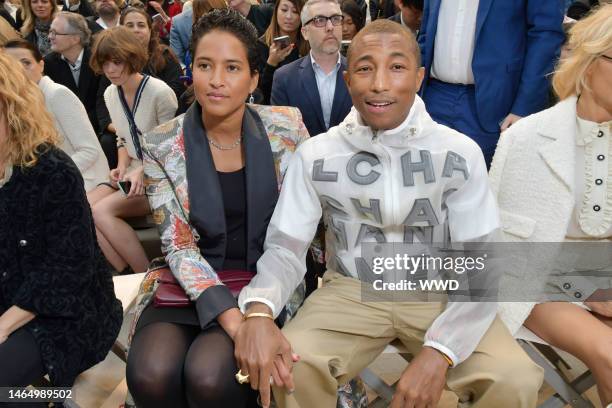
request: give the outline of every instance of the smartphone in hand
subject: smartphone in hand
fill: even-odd
[[[274,38],[273,41],[277,46],[280,49],[284,49],[290,45],[291,43],[290,37],[287,35],[283,36],[282,36]]]
[[[351,40],[342,40],[341,42],[341,46],[340,53],[344,56],[346,57],[348,49],[351,43]]]
[[[126,196],[128,195],[131,189],[131,182],[129,181],[118,181],[117,184],[119,188],[120,191]]]

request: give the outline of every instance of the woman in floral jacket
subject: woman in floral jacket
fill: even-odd
[[[234,377],[238,370],[234,356],[233,337],[242,320],[235,296],[224,282],[225,270],[240,270],[256,273],[256,264],[263,251],[263,244],[269,220],[275,206],[283,177],[296,146],[309,137],[297,108],[252,105],[244,102],[257,86],[256,32],[253,26],[233,10],[215,10],[202,18],[194,27],[191,53],[194,57],[194,85],[196,100],[185,114],[146,134],[143,143],[146,190],[155,219],[159,226],[166,261],[176,279],[191,301],[190,306],[181,308],[155,307],[151,301],[158,286],[159,270],[152,269],[141,286],[127,368],[127,382],[137,407],[166,407],[208,406],[257,407],[257,393],[246,384],[238,384]],[[286,307],[289,315],[296,309],[304,295],[303,287]]]

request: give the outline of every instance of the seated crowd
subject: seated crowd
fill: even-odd
[[[394,299],[365,297],[373,273],[364,256],[373,243],[464,244],[472,248],[485,243],[557,243],[606,244],[612,239],[612,4],[593,4],[574,21],[561,0],[474,1],[435,0],[279,0],[257,4],[244,0],[142,1],[24,0],[19,7],[6,0],[0,6],[9,34],[0,33],[0,387],[27,387],[47,376],[52,386],[71,387],[78,375],[105,358],[121,330],[123,312],[114,292],[112,276],[145,272],[131,315],[126,375],[129,407],[366,407],[368,401],[359,375],[392,341],[399,340],[414,357],[400,378],[390,407],[436,407],[445,388],[457,394],[461,407],[536,407],[544,372],[515,341],[524,332],[577,357],[592,372],[602,406],[612,406],[612,259],[596,264],[585,255],[560,266],[560,277],[545,289],[556,294],[555,301],[544,298],[455,301],[450,292],[441,298]],[[150,260],[134,227],[134,218],[146,218],[157,225],[163,259]],[[531,268],[520,284],[546,279],[543,269]],[[584,273],[594,270],[599,278],[586,280]]]

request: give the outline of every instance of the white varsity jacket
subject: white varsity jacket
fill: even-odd
[[[359,275],[356,260],[361,257],[361,243],[366,242],[404,242],[418,236],[435,240],[447,230],[452,241],[467,241],[490,235],[500,227],[498,210],[489,186],[486,166],[480,148],[468,137],[433,121],[426,111],[423,101],[417,96],[406,120],[395,129],[376,132],[364,125],[354,107],[345,120],[325,133],[305,141],[296,151],[287,171],[279,199],[268,228],[263,254],[257,265],[257,275],[239,296],[239,304],[243,312],[247,303],[256,301],[266,303],[277,316],[294,290],[306,273],[305,255],[322,215],[327,226],[326,257],[328,268],[358,279]],[[465,360],[474,350],[495,317],[496,305],[492,303],[449,302],[445,310],[434,322],[426,333],[425,344],[441,351],[450,357],[455,365]]]

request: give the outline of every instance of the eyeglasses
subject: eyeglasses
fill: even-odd
[[[60,36],[77,35],[79,34],[75,33],[61,33],[54,30],[49,30],[48,36],[50,37],[54,37],[59,35]]]
[[[333,26],[338,26],[342,24],[344,18],[343,15],[337,14],[338,15],[326,16],[318,15],[307,21],[304,25],[307,25],[312,22],[315,27],[321,28],[326,26],[329,19]]]

